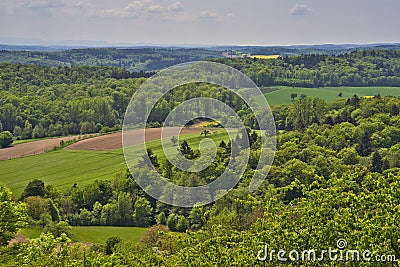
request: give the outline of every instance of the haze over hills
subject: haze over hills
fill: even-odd
[[[51,42],[47,45],[4,45],[0,44],[0,63],[38,64],[48,66],[79,66],[83,65],[94,66],[110,66],[124,68],[130,71],[154,71],[169,67],[173,65],[186,62],[204,60],[213,58],[234,57],[239,57],[255,55],[278,55],[284,57],[306,54],[337,55],[351,52],[359,50],[379,49],[384,50],[400,50],[400,44],[396,43],[380,44],[327,44],[305,45],[277,46],[242,46],[218,45],[214,46],[194,45],[166,45],[138,44],[134,45],[114,44],[103,42],[87,42],[89,43],[75,41],[71,42],[67,42],[55,44]]]
[[[365,49],[385,47],[396,47],[400,46],[400,43],[369,43],[359,44],[355,43],[337,44],[330,43],[324,44],[318,44],[276,45],[246,45],[224,44],[171,44],[143,43],[112,43],[103,41],[89,40],[76,40],[54,41],[48,41],[37,39],[25,39],[1,38],[0,36],[0,50],[17,51],[55,51],[85,48],[172,48],[199,48],[213,50],[226,50],[233,49],[241,51],[246,49],[275,48],[305,50],[321,50],[330,51],[352,49]]]

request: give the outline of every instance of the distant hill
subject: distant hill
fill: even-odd
[[[213,50],[227,51],[231,51],[254,55],[274,55],[289,56],[305,54],[316,54],[337,55],[362,50],[381,49],[385,49],[400,50],[400,44],[395,43],[391,44],[330,44],[308,45],[279,46],[217,46],[209,48]]]
[[[48,66],[80,66],[84,65],[93,66],[110,66],[124,68],[132,72],[147,71],[154,71],[166,68],[180,63],[203,60],[214,58],[233,57],[240,57],[248,55],[279,55],[283,57],[314,54],[323,55],[338,55],[355,51],[376,49],[383,50],[400,50],[400,44],[339,44],[302,45],[286,46],[197,46],[190,47],[145,45],[132,47],[105,47],[61,46],[23,45],[0,45],[0,63],[6,63],[36,64]]]
[[[48,66],[80,66],[84,65],[93,66],[110,66],[124,68],[130,71],[151,71],[158,70],[181,63],[222,57],[221,51],[192,48],[87,48],[58,51],[11,51],[13,47],[4,47],[3,45],[4,50],[0,51],[0,63],[9,63],[36,64]],[[32,49],[46,49],[43,47],[31,47]],[[19,46],[20,49],[24,48]]]

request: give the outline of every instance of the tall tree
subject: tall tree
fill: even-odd
[[[151,206],[149,201],[145,198],[141,197],[136,198],[135,206],[134,204],[135,209],[133,215],[133,220],[135,225],[141,227],[146,227],[150,225],[153,219],[152,218],[152,214],[153,210]]]
[[[178,150],[182,153],[185,158],[190,159],[194,159],[195,155],[193,150],[189,145],[185,139],[180,146],[180,148]]]
[[[373,154],[372,158],[372,162],[371,171],[375,172],[382,173],[382,171],[383,163],[382,158],[379,152],[377,151],[376,150]]]
[[[14,236],[18,231],[18,230],[26,225],[27,218],[26,207],[25,203],[17,203],[12,200],[12,194],[10,190],[0,183],[0,245],[6,245]]]

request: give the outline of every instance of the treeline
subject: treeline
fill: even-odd
[[[110,66],[124,69],[135,72],[146,72],[160,70],[177,64],[214,58],[221,57],[221,52],[202,49],[188,48],[142,48],[128,49],[106,48],[89,48],[85,49],[75,49],[63,51],[49,52],[27,51],[0,51],[0,62],[28,64],[37,64],[47,66]]]
[[[39,138],[51,136],[62,136],[70,134],[83,134],[114,131],[121,129],[125,111],[130,100],[137,88],[144,82],[146,78],[127,78],[122,76],[147,76],[152,73],[140,73],[132,74],[125,70],[108,67],[48,67],[33,65],[0,64],[0,90],[2,94],[0,101],[0,122],[3,130],[12,133],[16,139],[22,139]],[[216,98],[225,102],[237,111],[246,109],[243,101],[236,95],[226,89],[211,85],[204,84],[198,85],[191,84],[176,88],[162,98],[153,109],[149,119],[149,126],[159,126],[173,109],[185,100],[200,96]]]
[[[120,129],[126,107],[130,98],[145,78],[127,78],[144,76],[148,77],[152,73],[131,73],[123,69],[108,67],[59,67],[55,68],[31,65],[0,64],[0,91],[2,95],[0,102],[0,122],[2,130],[10,132],[18,139],[25,139],[64,135],[93,133],[102,131],[106,132]]]
[[[82,134],[98,132],[106,132],[121,129],[124,113],[132,95],[151,73],[131,73],[123,69],[110,67],[45,67],[36,65],[0,64],[0,90],[2,94],[0,101],[0,121],[3,126],[3,130],[12,133],[16,139],[24,139],[73,134]],[[220,59],[216,61],[230,65],[242,71],[255,81],[260,87],[281,85],[312,87],[333,86],[400,86],[400,51],[390,50],[366,50],[336,56],[316,55],[306,55],[270,60],[248,59]],[[188,85],[174,90],[157,103],[150,117],[149,126],[158,126],[170,111],[180,103],[193,97],[209,96],[225,102],[237,111],[244,110],[240,115],[248,127],[255,128],[254,120],[238,97],[230,92],[211,85]],[[101,49],[95,53],[102,54]]]
[[[273,60],[251,59],[216,59],[215,61],[229,65],[243,72],[247,75],[260,86],[274,86],[278,85],[300,87],[309,87],[316,88],[320,87],[359,86],[400,86],[400,50],[363,50],[331,56],[318,54],[304,55],[285,57]]]

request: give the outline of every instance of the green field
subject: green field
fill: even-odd
[[[340,99],[346,99],[356,94],[361,97],[362,96],[371,96],[375,95],[379,93],[383,96],[400,96],[400,87],[334,87],[318,88],[280,87],[276,87],[280,89],[278,90],[264,94],[270,106],[271,105],[277,105],[288,104],[292,103],[290,96],[292,93],[296,93],[298,95],[297,99],[303,94],[310,97],[317,97],[323,99],[328,102],[331,102]],[[337,96],[342,91],[342,97]]]
[[[71,187],[75,183],[81,186],[88,184],[97,179],[112,179],[115,173],[126,170],[126,165],[122,149],[106,152],[99,151],[63,150],[53,151],[43,154],[15,159],[10,160],[0,161],[0,182],[2,182],[8,187],[19,197],[30,180],[37,179],[43,180],[47,184],[51,184],[59,187],[60,189],[65,190]],[[204,137],[200,136],[200,133],[181,135],[181,140],[187,140],[193,148],[197,148],[200,142]],[[218,144],[222,140],[228,140],[226,132],[220,129],[211,129],[212,134],[208,136]],[[148,141],[147,146],[153,149],[160,159],[164,158],[163,151],[160,140]],[[166,148],[167,151],[176,151],[176,147],[171,146]],[[137,158],[141,157],[140,153],[133,155]]]
[[[97,243],[104,243],[109,237],[114,236],[119,237],[124,240],[136,242],[140,240],[141,235],[146,231],[146,228],[130,227],[123,227],[101,226],[80,226],[78,227],[72,227],[71,231],[72,235],[71,239],[74,241],[88,242]],[[20,231],[21,234],[28,238],[38,238],[42,231],[40,228],[25,228]]]
[[[125,169],[125,165],[124,158],[121,152],[78,151],[64,150],[60,150],[38,155],[4,161],[0,161],[0,179],[6,186],[10,187],[15,194],[19,196],[30,180],[41,179],[46,183],[55,185],[63,189],[69,188],[75,183],[82,185],[89,183],[96,179],[111,179],[115,173]]]

